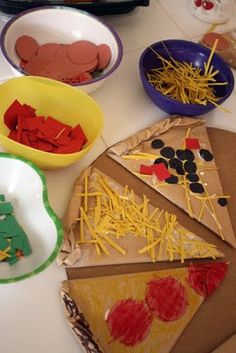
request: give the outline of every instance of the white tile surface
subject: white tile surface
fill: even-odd
[[[185,33],[187,37],[191,38],[197,36],[199,36],[207,32],[211,25],[210,23],[205,23],[194,17],[191,13],[189,9],[189,5],[190,1],[188,0],[180,0],[176,1],[172,0],[159,0],[163,8],[170,17],[173,22]],[[236,3],[234,0],[234,7],[232,10],[232,15],[228,23],[217,26],[217,30],[219,28],[223,30],[234,27],[236,24]]]
[[[135,49],[142,48],[161,39],[165,39],[170,37],[175,38],[182,38],[183,34],[175,24],[169,20],[169,17],[160,5],[156,0],[150,0],[150,6],[137,8],[132,12],[128,14],[105,17],[104,18],[105,21],[112,26],[113,26],[120,36],[122,40],[124,48],[124,52],[130,51]]]
[[[145,127],[166,116],[166,113],[165,113],[155,106],[146,94],[142,86],[141,80],[139,77],[139,60],[142,50],[138,50],[128,53],[126,53],[123,61],[117,73],[99,90],[91,94],[101,106],[105,114],[105,127],[102,135],[107,144],[111,145]]]
[[[77,342],[64,318],[63,307],[59,297],[59,290],[61,283],[66,277],[64,269],[58,267],[54,262],[50,267],[38,275],[15,284],[1,285],[0,295],[1,301],[0,305],[1,315],[0,321],[1,323],[1,352],[8,353],[31,353],[43,353],[63,353],[67,352],[74,353],[81,353]]]
[[[90,165],[99,155],[103,153],[108,146],[104,142],[100,137],[95,144],[85,157],[76,163],[64,169],[57,170],[45,171],[44,172],[46,176],[49,195],[49,201],[51,206],[60,218],[65,211],[73,186],[74,182],[81,172],[84,169]]]

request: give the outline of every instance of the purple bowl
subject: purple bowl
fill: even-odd
[[[199,44],[193,42],[182,40],[167,40],[158,42],[145,49],[140,58],[139,65],[140,75],[144,89],[154,104],[167,113],[175,115],[198,116],[206,113],[216,108],[211,102],[206,105],[194,104],[185,104],[163,95],[151,85],[148,81],[146,74],[148,72],[152,69],[162,67],[162,62],[156,56],[150,48],[151,47],[163,57],[169,60],[169,53],[175,60],[179,61],[191,63],[196,67],[204,69],[204,63],[206,63],[210,54],[210,49]],[[231,70],[228,64],[218,55],[214,53],[211,63],[215,69],[220,71],[216,76],[217,82],[228,82],[228,84],[224,86],[215,86],[215,93],[217,97],[221,97],[216,104],[221,104],[229,97],[233,90],[234,86],[234,78]]]

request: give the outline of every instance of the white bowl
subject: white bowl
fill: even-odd
[[[47,7],[41,7],[22,12],[18,15],[12,18],[3,28],[0,39],[1,44],[1,48],[5,58],[10,65],[14,76],[28,75],[19,66],[20,60],[15,51],[15,44],[17,39],[23,35],[28,35],[33,37],[41,45],[50,42],[54,42],[64,44],[69,44],[78,40],[88,40],[98,45],[105,42],[110,48],[112,53],[110,63],[104,70],[103,74],[92,81],[86,83],[75,84],[75,86],[88,93],[93,91],[101,86],[107,79],[118,67],[122,59],[123,54],[122,43],[117,33],[110,27],[94,16],[84,11],[72,8],[56,6],[49,6]]]
[[[10,266],[8,262],[0,262],[0,283],[10,283],[24,279],[34,275],[44,270],[56,258],[62,242],[63,236],[63,229],[60,221],[50,207],[48,202],[46,182],[44,175],[39,168],[30,162],[19,157],[5,153],[0,153],[0,194],[4,194],[6,200],[12,203],[16,219],[27,235],[32,250],[31,254],[22,258],[16,263]]]

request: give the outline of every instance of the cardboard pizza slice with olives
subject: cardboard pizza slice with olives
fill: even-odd
[[[211,147],[204,120],[178,116],[160,121],[151,126],[116,144],[107,151],[108,156],[120,164],[133,174],[176,205],[188,213],[188,215],[204,225],[215,233],[235,248],[236,246],[236,241],[227,206],[230,201],[230,195],[225,195],[223,190],[218,171],[221,167],[216,165],[214,157],[214,152]]]

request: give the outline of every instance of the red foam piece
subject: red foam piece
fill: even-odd
[[[38,149],[43,150],[41,151],[49,152],[53,150],[53,147],[51,143],[44,141],[43,141],[39,139],[38,142]]]
[[[140,174],[148,175],[152,175],[153,173],[153,171],[152,166],[140,165]]]
[[[61,134],[59,134],[58,138],[56,140],[57,144],[60,145],[68,145],[70,142],[71,141],[71,137],[69,136],[71,132],[72,128],[68,126],[69,127],[65,127]]]
[[[55,130],[49,125],[45,123],[47,122],[45,122],[40,129],[40,131],[45,137],[50,138],[55,138],[53,137],[57,134],[55,134]]]
[[[48,117],[43,125],[40,129],[40,130],[45,137],[56,139],[58,135],[62,132],[67,128],[68,128],[68,125],[66,125],[58,121],[51,117]]]
[[[23,107],[28,110],[29,116],[33,117],[37,115],[34,113],[36,113],[36,109],[30,106],[31,105],[23,104]]]
[[[196,149],[200,149],[200,144],[198,139],[196,138],[186,138],[185,140],[186,148],[192,150]]]
[[[17,130],[14,130],[10,131],[10,133],[8,135],[9,138],[15,141],[17,141]]]
[[[18,100],[15,100],[9,107],[6,111],[4,115],[4,122],[6,125],[10,130],[14,130],[16,128],[17,124],[17,116],[20,115],[23,117],[32,116],[32,110],[27,106],[21,105]]]
[[[84,141],[82,140],[71,140],[69,145],[65,146],[61,146],[55,149],[54,152],[57,153],[64,154],[69,153],[73,153],[77,152],[81,150],[84,143]]]
[[[38,140],[38,137],[37,132],[33,131],[31,131],[27,133],[27,137],[29,141],[30,142],[34,142]]]
[[[228,266],[227,262],[212,262],[210,263],[202,263],[190,264],[188,268],[188,275],[187,280],[189,284],[196,292],[204,297],[209,297],[216,289],[220,285],[226,274]]]
[[[152,167],[152,169],[154,173],[160,181],[161,181],[165,180],[171,176],[170,172],[169,171],[166,167],[164,163],[160,163],[158,164],[154,164]]]
[[[26,131],[22,131],[21,140],[20,142],[25,145],[30,146],[31,146],[31,144],[29,140],[27,134],[29,133]]]
[[[85,140],[86,138],[86,137],[81,126],[79,125],[81,124],[79,124],[75,126],[71,131],[70,135],[72,138],[73,139]]]
[[[83,130],[79,124],[73,128],[68,125],[62,123],[51,117],[46,118],[42,116],[36,116],[34,108],[26,104],[20,104],[16,99],[7,110],[4,115],[4,119],[5,123],[11,130],[8,137],[23,144],[27,145],[33,148],[39,149],[43,151],[59,153],[72,153],[80,151],[82,147],[87,141],[86,137]]]
[[[146,295],[146,302],[154,316],[158,318],[163,321],[173,321],[179,319],[186,311],[188,304],[187,297],[187,293],[185,288],[176,278],[169,276],[168,277],[156,278],[152,280],[148,283]]]
[[[38,130],[40,130],[43,126],[44,122],[44,118],[40,116],[35,116],[37,117],[26,117],[25,120],[27,127],[29,131]]]
[[[17,141],[20,142],[23,129],[23,119],[21,115],[18,115],[17,120]]]

